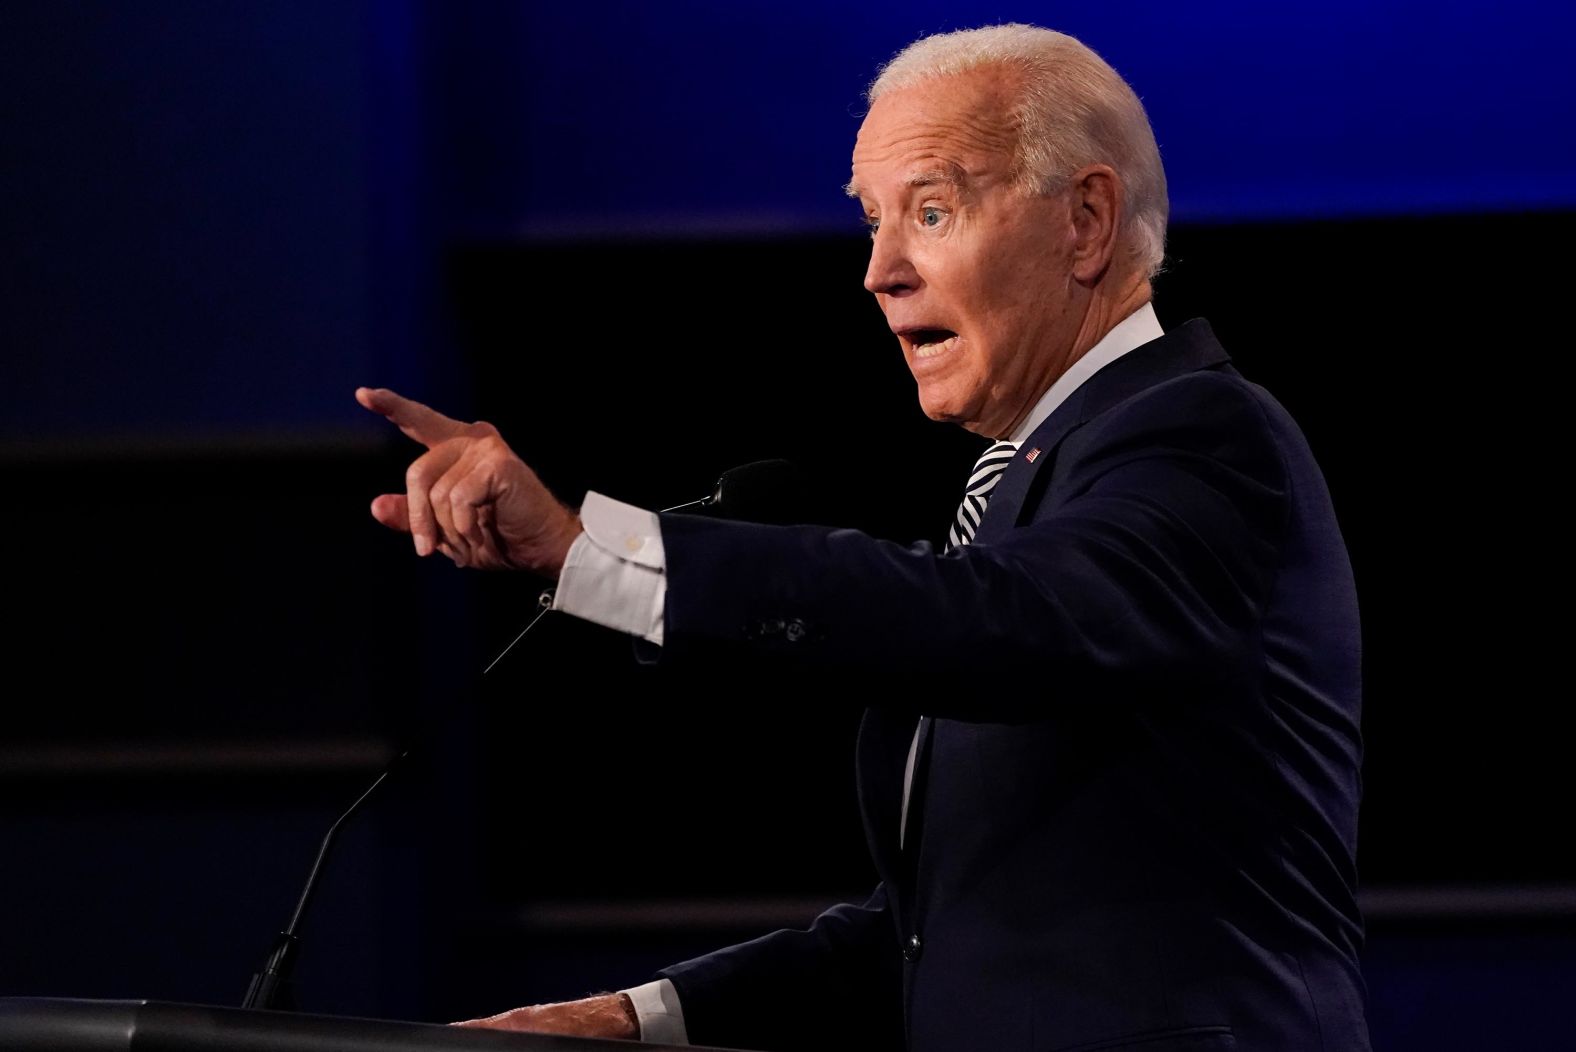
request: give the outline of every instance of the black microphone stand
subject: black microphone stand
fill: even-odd
[[[343,823],[352,816],[407,757],[409,752],[400,752],[367,788],[331,826],[323,840],[303,891],[289,922],[265,960],[262,969],[253,976],[242,1004],[242,1008],[255,1009],[292,1008],[292,999],[289,995],[289,982],[299,942],[296,932],[315,890],[325,860]]]
[[[330,828],[324,838],[295,911],[265,960],[262,969],[254,974],[242,1004],[245,1009],[290,1008],[289,983],[299,945],[296,933],[316,887],[323,866],[340,828],[368,799],[409,754],[401,751]],[[794,477],[794,467],[787,461],[778,459],[753,462],[723,472],[711,494],[702,499],[662,509],[662,513],[690,510],[731,512],[755,499],[761,494],[786,485],[785,481]],[[539,596],[539,611],[525,627],[483,671],[485,676],[552,607],[553,589],[549,588]]]

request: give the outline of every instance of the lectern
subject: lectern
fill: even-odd
[[[618,1050],[673,1049],[679,1046],[557,1036],[522,1034],[438,1025],[135,1000],[83,1000],[40,998],[0,998],[0,1048],[8,1052],[451,1052],[482,1050],[525,1052],[614,1052]]]

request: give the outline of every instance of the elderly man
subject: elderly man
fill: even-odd
[[[1163,334],[1148,300],[1161,259],[1167,207],[1159,156],[1139,100],[1110,67],[1073,38],[1029,26],[1000,26],[919,40],[881,71],[854,149],[851,185],[872,230],[867,278],[914,376],[924,411],[994,440],[969,480],[947,550],[893,545],[850,531],[771,527],[651,514],[590,494],[578,515],[557,503],[487,424],[461,424],[386,391],[359,390],[358,399],[431,448],[409,470],[406,494],[378,497],[372,514],[463,566],[523,568],[558,578],[557,606],[654,642],[675,662],[697,641],[717,640],[905,677],[891,707],[867,711],[857,746],[861,808],[881,884],[867,903],[831,908],[806,931],[781,931],[665,970],[651,985],[582,1001],[517,1009],[477,1024],[761,1048],[1361,1050],[1367,1047],[1353,886],[1359,752],[1358,618],[1349,564],[1322,477],[1297,426],[1267,393],[1242,378],[1202,320]]]

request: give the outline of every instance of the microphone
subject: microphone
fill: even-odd
[[[706,497],[659,510],[659,514],[685,512],[719,518],[744,520],[773,525],[786,525],[806,521],[803,510],[809,507],[808,488],[801,472],[789,460],[774,458],[739,465],[722,473],[712,493]],[[485,677],[552,608],[554,587],[549,587],[538,596],[538,612],[482,672]]]
[[[352,816],[409,755],[408,751],[401,751],[367,788],[331,826],[323,840],[294,913],[265,960],[262,969],[253,975],[241,1007],[248,1009],[289,1008],[288,984],[299,943],[296,932],[314,892],[325,860],[341,826]]]
[[[685,512],[723,519],[744,520],[773,525],[784,525],[804,521],[809,488],[801,471],[789,461],[779,458],[752,462],[729,469],[720,476],[712,494],[702,499],[663,509],[659,513]]]

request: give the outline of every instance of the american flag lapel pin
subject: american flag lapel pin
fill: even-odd
[[[1034,462],[1041,452],[1040,447],[1033,447],[1025,455],[1025,460],[1031,463]]]

